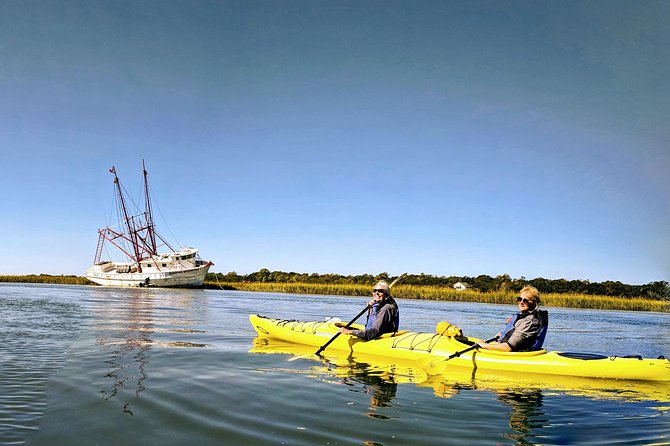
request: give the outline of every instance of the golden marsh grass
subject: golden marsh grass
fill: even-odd
[[[75,276],[71,275],[67,276],[58,276],[43,274],[38,275],[0,275],[0,282],[11,283],[47,283],[56,284],[79,285],[85,285],[92,283],[84,277]]]
[[[543,306],[627,311],[641,311],[670,312],[670,302],[666,301],[637,298],[623,298],[582,294],[571,294],[543,293],[541,297]],[[371,285],[340,284],[280,283],[263,282],[243,283],[205,282],[208,287],[224,287],[248,291],[289,293],[302,294],[316,294],[350,296],[370,296]],[[400,298],[428,300],[432,300],[502,304],[515,304],[516,292],[495,292],[483,293],[471,290],[459,291],[446,287],[405,285],[399,284],[393,287],[393,295]]]

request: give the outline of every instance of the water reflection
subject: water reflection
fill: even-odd
[[[441,375],[428,376],[425,381],[416,384],[422,387],[432,387],[435,395],[439,397],[447,397],[456,393],[461,389],[486,390],[498,393],[511,392],[550,391],[555,394],[561,394],[582,397],[595,400],[640,401],[654,401],[664,403],[670,403],[670,382],[653,382],[617,380],[566,376],[523,373],[508,371],[485,371],[450,367]]]
[[[493,390],[484,385],[477,384],[476,371],[472,371],[469,383],[462,375],[456,382],[446,377],[426,381],[433,389],[434,395],[443,398],[451,398],[463,391],[470,391],[474,390],[494,393],[498,401],[502,402],[505,407],[509,409],[509,426],[513,432],[503,434],[503,436],[518,445],[526,445],[535,444],[538,430],[548,425],[549,421],[547,415],[543,410],[543,394],[541,389],[523,389]]]
[[[95,308],[96,320],[96,344],[108,351],[107,358],[104,363],[108,371],[104,376],[108,379],[108,383],[101,392],[104,399],[123,398],[120,394],[127,391],[137,399],[146,388],[145,383],[148,379],[147,368],[154,333],[153,310],[153,301],[149,296],[137,293],[124,301],[118,299],[115,306],[101,300]],[[123,412],[132,416],[133,412],[130,407],[131,401],[122,401]]]
[[[105,400],[120,399],[124,413],[133,416],[133,409],[131,403],[145,391],[150,377],[148,371],[154,348],[174,348],[207,347],[207,344],[188,341],[181,337],[201,333],[205,331],[193,328],[197,323],[193,306],[196,300],[154,290],[139,289],[119,295],[108,290],[100,290],[93,307],[95,318],[94,326],[96,345],[102,348],[106,358],[104,362],[106,383],[100,393]]]
[[[504,390],[500,387],[493,391],[485,379],[479,384],[476,370],[461,370],[461,372],[443,376],[428,376],[408,364],[404,365],[387,359],[374,358],[378,361],[367,361],[365,357],[342,354],[332,351],[321,358],[310,354],[314,349],[280,342],[264,338],[256,338],[251,352],[276,354],[280,353],[298,355],[298,358],[311,359],[318,362],[322,365],[310,368],[310,376],[337,382],[346,386],[352,391],[371,396],[365,415],[372,418],[383,420],[389,420],[388,412],[379,409],[394,406],[399,384],[411,382],[418,386],[432,388],[434,395],[441,398],[451,398],[463,392],[478,391],[493,393],[503,406],[509,409],[509,426],[512,431],[502,434],[505,438],[519,445],[533,444],[539,429],[547,425],[548,421],[542,409],[543,395],[541,389],[518,389]],[[378,445],[382,443],[367,441],[362,444]]]
[[[355,361],[350,356],[348,365],[337,365],[337,371],[336,376],[340,377],[345,374],[341,381],[345,385],[351,386],[358,390],[360,387],[363,394],[370,394],[370,409],[375,410],[379,407],[386,407],[391,405],[392,400],[396,397],[397,384],[394,379],[394,375],[392,371],[386,371],[379,373],[370,373],[372,366],[369,364]],[[372,413],[368,413],[369,416],[377,418],[385,418]]]
[[[370,396],[367,416],[379,419],[389,419],[378,412],[377,409],[391,406],[396,395],[399,382],[412,382],[422,378],[418,378],[405,370],[399,369],[394,365],[386,366],[363,361],[350,355],[335,353],[331,352],[320,356],[314,355],[314,348],[292,344],[287,344],[264,338],[256,338],[250,352],[268,354],[287,354],[294,355],[294,359],[312,359],[322,365],[310,369],[311,373],[316,371],[321,378],[328,377],[333,382],[347,386],[351,391],[362,393]]]
[[[430,389],[435,397],[444,398],[460,397],[454,404],[459,405],[465,400],[480,399],[487,400],[492,397],[499,407],[490,413],[497,414],[506,413],[509,429],[499,433],[508,442],[521,445],[536,444],[543,434],[551,425],[544,403],[546,395],[554,397],[559,395],[574,396],[590,400],[670,402],[670,383],[649,383],[564,376],[538,375],[499,371],[493,372],[449,366],[443,375],[427,376],[414,361],[329,350],[319,357],[314,354],[315,348],[259,337],[254,340],[251,353],[299,355],[293,357],[315,361],[318,365],[305,368],[305,362],[296,363],[293,370],[284,368],[271,370],[281,373],[299,373],[331,383],[343,384],[353,391],[370,395],[370,402],[364,413],[369,417],[385,420],[400,406],[395,403],[401,384],[411,383],[415,386]],[[381,410],[390,407],[393,411]]]
[[[451,398],[463,392],[477,391],[486,392],[495,395],[497,400],[508,409],[510,432],[503,433],[504,437],[519,445],[534,444],[539,429],[548,425],[548,419],[543,410],[543,392],[538,388],[525,389],[521,388],[504,389],[507,382],[503,381],[495,390],[491,389],[491,381],[485,378],[479,381],[476,370],[460,370],[450,369],[451,374],[440,376],[428,376],[409,365],[404,365],[388,359],[379,358],[375,361],[368,361],[363,357],[344,354],[333,351],[321,357],[311,354],[315,349],[263,338],[256,338],[251,352],[259,353],[300,355],[294,358],[310,359],[321,363],[320,367],[311,367],[308,376],[332,380],[347,387],[352,391],[370,395],[370,402],[365,414],[372,418],[386,420],[391,418],[379,409],[393,406],[397,395],[399,383],[413,382],[416,386],[432,388],[434,395],[441,398]],[[377,445],[381,444],[370,441],[363,444]]]
[[[514,390],[503,392],[497,392],[498,400],[511,409],[509,413],[509,426],[514,431],[503,435],[513,441],[518,445],[526,445],[535,444],[533,432],[548,425],[548,419],[546,414],[542,411],[543,401],[543,395],[541,391],[536,389],[528,390]]]

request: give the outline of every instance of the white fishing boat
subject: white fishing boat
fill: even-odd
[[[94,283],[105,286],[128,287],[191,287],[203,285],[205,277],[213,263],[201,259],[198,254],[198,249],[190,247],[175,249],[156,231],[153,219],[146,168],[143,161],[145,207],[144,211],[130,215],[122,189],[114,166],[109,170],[114,176],[114,186],[116,191],[119,222],[117,227],[106,227],[98,230],[99,237],[93,265],[87,269],[85,276]],[[102,260],[103,253],[109,243],[127,260],[122,261]],[[158,253],[158,246],[170,249],[165,253]],[[163,244],[158,244],[157,239]]]

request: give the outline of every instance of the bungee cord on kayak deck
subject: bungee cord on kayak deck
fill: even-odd
[[[414,332],[400,331],[390,336],[393,340],[390,347],[393,349],[401,349],[421,351],[431,353],[435,346],[442,337],[455,337],[462,338],[462,333],[461,328],[443,321],[438,324],[436,331],[438,332],[426,338],[427,332]],[[327,326],[332,322],[331,320],[321,321],[301,321],[293,319],[279,319],[275,321],[277,326],[285,327],[292,331],[299,333],[317,334],[322,326]],[[264,319],[265,316],[258,315]]]

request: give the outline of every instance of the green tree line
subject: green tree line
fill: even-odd
[[[657,281],[642,285],[631,285],[616,281],[594,282],[587,280],[546,279],[542,278],[526,279],[525,277],[513,278],[506,274],[493,277],[486,275],[480,275],[475,277],[463,276],[437,276],[420,273],[422,274],[408,274],[401,282],[406,285],[452,287],[460,281],[473,291],[486,292],[503,291],[501,292],[518,291],[526,285],[531,285],[539,289],[543,293],[583,294],[630,298],[641,298],[663,300],[670,300],[670,284],[666,281]],[[302,283],[325,284],[346,284],[371,285],[380,280],[392,281],[395,277],[383,272],[376,275],[367,274],[355,275],[326,274],[273,271],[264,268],[258,271],[243,276],[233,271],[226,274],[220,273],[209,273],[205,280],[213,282],[218,281],[230,283],[252,282],[269,283]]]

